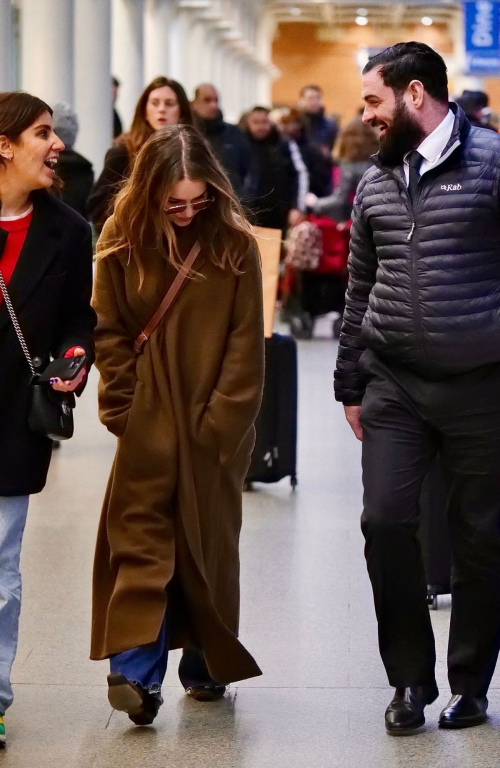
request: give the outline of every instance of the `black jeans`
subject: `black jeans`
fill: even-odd
[[[362,406],[364,507],[362,528],[366,541],[365,553],[373,589],[378,622],[380,651],[391,686],[398,687],[432,684],[434,680],[435,644],[426,597],[426,586],[418,534],[420,490],[433,458],[440,452],[448,488],[448,516],[452,548],[452,609],[448,659],[449,679],[453,694],[486,695],[497,660],[500,643],[500,363],[438,381],[429,381],[405,370],[394,367],[368,351],[360,362],[369,379]]]

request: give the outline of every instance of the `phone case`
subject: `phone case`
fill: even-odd
[[[85,355],[80,357],[64,358],[58,358],[50,363],[42,374],[39,379],[40,382],[50,382],[50,379],[58,378],[62,381],[71,381],[76,377],[84,366],[86,361]]]

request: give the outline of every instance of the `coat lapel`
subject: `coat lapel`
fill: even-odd
[[[49,193],[43,191],[33,194],[33,216],[22,251],[9,284],[8,289],[16,313],[20,311],[29,297],[40,281],[58,251],[60,237],[57,225],[57,215],[50,203]],[[10,319],[5,304],[3,301],[0,307],[0,330]],[[0,238],[0,250],[3,251],[4,241]]]

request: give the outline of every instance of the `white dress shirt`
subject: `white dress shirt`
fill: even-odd
[[[444,150],[449,142],[453,131],[455,120],[455,116],[451,109],[444,119],[430,135],[426,137],[422,143],[416,149],[424,157],[420,170],[420,175],[433,168],[442,156]],[[409,173],[408,154],[404,159],[404,172],[407,186],[409,183]]]

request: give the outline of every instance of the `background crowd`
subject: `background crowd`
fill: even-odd
[[[138,102],[130,129],[125,132],[118,111],[113,107],[114,144],[107,152],[102,173],[95,179],[91,163],[74,150],[78,132],[78,119],[73,109],[65,103],[56,104],[54,112],[55,127],[66,147],[60,158],[58,172],[64,183],[62,199],[91,222],[98,236],[112,208],[114,197],[131,170],[133,159],[149,137],[165,126],[176,124],[194,125],[205,138],[224,169],[250,220],[255,226],[280,230],[284,241],[279,297],[282,308],[282,319],[289,323],[294,337],[312,338],[316,317],[336,312],[332,334],[338,338],[344,309],[351,210],[357,186],[378,149],[378,132],[362,120],[363,110],[340,126],[338,118],[327,115],[322,89],[313,83],[300,89],[296,105],[273,108],[258,104],[242,115],[237,126],[226,122],[217,87],[204,82],[196,88],[191,101],[180,82],[159,76],[146,87]],[[498,130],[497,116],[491,113],[487,93],[465,91],[457,100],[472,124]],[[114,77],[111,85],[115,105],[121,83]],[[319,257],[311,260],[315,242]]]

